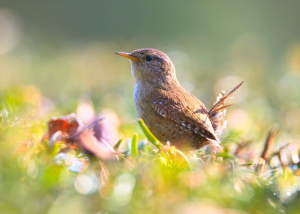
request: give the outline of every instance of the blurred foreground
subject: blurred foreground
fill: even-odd
[[[4,213],[139,213],[206,213],[296,213],[299,209],[299,149],[294,144],[278,141],[280,147],[273,145],[277,135],[277,128],[271,130],[267,139],[268,130],[264,130],[265,149],[256,150],[255,141],[246,139],[238,132],[231,130],[223,141],[223,149],[216,154],[206,149],[185,154],[173,147],[167,145],[162,148],[144,126],[144,134],[138,126],[138,122],[123,125],[121,129],[122,141],[112,143],[116,152],[112,155],[104,155],[111,152],[106,149],[100,149],[102,155],[94,157],[92,149],[88,154],[76,146],[81,144],[69,144],[63,138],[53,137],[49,124],[49,139],[44,136],[47,129],[45,117],[40,114],[45,111],[45,106],[41,105],[43,98],[35,88],[26,88],[13,88],[1,91],[1,108],[0,137],[1,141],[0,160],[0,210]],[[109,116],[101,122],[103,132],[108,131],[113,138],[104,138],[113,141],[118,138],[116,118]],[[81,104],[77,111],[78,115],[87,118],[94,113],[90,104]],[[66,132],[64,123],[56,119],[51,122]],[[67,117],[70,127],[74,127],[74,120]],[[84,115],[80,114],[81,108],[85,108]],[[74,136],[72,129],[68,133]]]
[[[38,3],[34,0],[22,1],[5,0],[0,10],[0,213],[200,213],[298,213],[300,206],[299,200],[300,86],[300,74],[299,1],[227,1],[198,1],[165,3],[161,1],[136,2],[132,1],[91,1],[82,5],[78,2],[69,0],[58,2],[46,1]],[[222,137],[223,150],[215,154],[205,149],[186,154],[168,145],[162,148],[139,127],[132,100],[133,84],[129,62],[116,56],[115,51],[129,52],[142,47],[156,48],[166,53],[174,63],[180,83],[200,99],[210,109],[217,94],[222,90],[229,91],[242,80],[246,82],[234,95],[234,105],[227,110],[229,125]],[[93,131],[67,138],[65,133],[70,124],[77,126],[71,118],[67,123],[60,118],[75,112],[81,122],[77,127],[86,127],[97,118],[104,118]],[[60,129],[49,130],[48,121],[54,122]],[[153,17],[153,10],[159,15]],[[103,139],[111,145],[105,145]]]

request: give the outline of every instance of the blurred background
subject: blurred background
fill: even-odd
[[[134,83],[131,75],[129,61],[116,55],[116,51],[130,52],[138,48],[149,47],[158,49],[168,54],[176,66],[178,78],[182,85],[204,102],[207,108],[211,107],[218,93],[223,89],[227,92],[244,79],[245,83],[236,93],[233,102],[237,104],[228,110],[228,119],[231,130],[238,132],[247,139],[263,140],[269,128],[278,123],[281,131],[280,142],[298,142],[300,138],[299,106],[300,102],[300,28],[298,27],[300,19],[300,2],[296,0],[283,2],[278,0],[252,1],[183,1],[175,0],[171,2],[154,0],[150,1],[110,1],[106,0],[90,1],[82,1],[66,0],[62,1],[14,0],[2,0],[0,6],[0,90],[12,87],[24,87],[42,94],[41,105],[50,111],[54,107],[61,109],[60,114],[68,114],[76,111],[78,105],[83,102],[90,103],[97,113],[104,109],[113,109],[124,124],[131,123],[136,117],[132,96]]]
[[[95,0],[83,1],[73,0],[53,1],[29,0],[0,0],[0,213],[99,213],[198,213],[200,209],[204,213],[300,213],[300,164],[299,160],[300,130],[300,19],[300,0],[255,0],[173,1]],[[221,137],[223,149],[216,154],[209,155],[202,150],[191,152],[187,157],[172,147],[166,147],[158,152],[152,144],[148,143],[138,124],[132,97],[134,84],[128,60],[116,55],[117,51],[131,52],[137,48],[155,48],[167,53],[175,64],[179,81],[188,90],[199,98],[210,109],[221,89],[228,92],[240,82],[245,81],[230,102],[236,104],[227,110],[229,126]],[[62,142],[58,131],[47,139],[47,123],[55,116],[61,117],[75,112],[88,125],[94,118],[94,113],[107,115],[99,125],[98,132],[106,133],[100,136],[112,144],[120,142],[118,161],[105,157],[105,150],[86,150],[96,152],[98,159],[81,152]],[[265,140],[270,154],[260,159]],[[274,126],[279,126],[279,135],[276,128],[266,142],[267,132]],[[138,133],[135,156],[133,152],[134,133]],[[59,126],[63,131],[64,125],[58,121]],[[96,149],[95,141],[89,141]]]

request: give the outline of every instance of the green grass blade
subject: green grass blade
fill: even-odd
[[[138,148],[138,136],[135,132],[135,134],[133,134],[131,142],[131,155],[133,158],[137,158],[139,157]]]
[[[138,122],[144,133],[148,139],[153,145],[159,149],[163,148],[162,147],[162,145],[155,136],[151,133],[149,129],[141,118],[140,119],[139,117]]]
[[[241,164],[238,166],[244,167],[251,166],[255,164],[251,162],[247,163]]]
[[[116,144],[114,147],[114,149],[116,152],[119,148],[123,140],[124,139],[120,139]]]
[[[175,152],[182,156],[187,163],[190,169],[192,169],[190,162],[188,158],[183,152],[178,149],[175,149]]]

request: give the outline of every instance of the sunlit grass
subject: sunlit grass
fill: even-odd
[[[296,149],[284,147],[277,151],[272,145],[265,159],[258,159],[263,150],[254,151],[250,144],[243,144],[243,135],[230,131],[224,140],[223,149],[216,154],[204,149],[188,153],[184,153],[169,145],[162,146],[140,119],[138,122],[148,140],[141,135],[131,133],[132,138],[124,139],[115,146],[117,158],[105,160],[99,160],[91,155],[72,150],[65,153],[60,153],[63,141],[50,148],[48,141],[40,141],[47,128],[45,124],[46,118],[38,115],[39,109],[38,103],[41,96],[38,91],[26,88],[13,88],[1,91],[1,114],[0,137],[1,142],[0,159],[0,210],[4,213],[120,213],[195,213],[199,211],[203,212],[240,213],[297,213],[298,208],[299,172],[298,168],[299,156]],[[29,89],[32,94],[29,98],[27,95]],[[140,129],[137,125],[136,131],[140,134]],[[264,130],[266,139],[268,130]]]

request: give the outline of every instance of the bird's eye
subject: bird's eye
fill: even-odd
[[[150,61],[154,58],[150,55],[146,56],[146,61]]]

